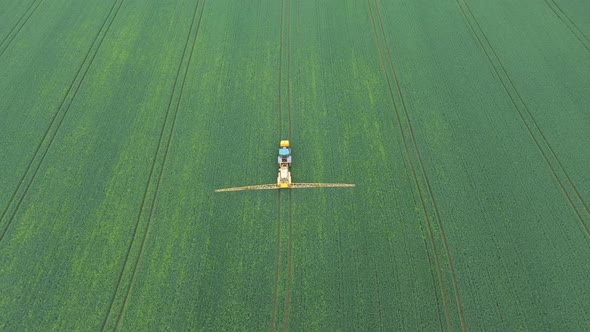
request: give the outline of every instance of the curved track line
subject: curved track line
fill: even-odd
[[[169,135],[167,144],[164,153],[162,165],[159,172],[153,200],[151,204],[149,215],[144,234],[141,242],[138,256],[135,262],[129,287],[127,289],[119,315],[116,322],[115,331],[117,331],[121,320],[123,316],[129,296],[131,290],[134,284],[138,266],[144,251],[144,247],[149,231],[150,226],[153,219],[153,215],[164,170],[171,144],[179,109],[183,94],[185,84],[195,47],[202,20],[203,13],[206,5],[206,0],[203,0],[203,4],[193,43],[182,83],[177,105],[176,106],[172,122],[172,126]]]
[[[456,302],[461,324],[462,331],[466,331],[466,325],[461,303],[459,291],[452,259],[443,225],[433,192],[426,172],[416,140],[407,108],[405,102],[395,67],[391,55],[379,8],[378,1],[374,0],[375,2],[376,11],[380,24],[384,40],[390,67],[392,71],[399,96],[405,115],[412,142],[418,159],[418,163],[422,172],[434,210],[437,223],[440,229],[441,237],[451,273]]]
[[[26,24],[30,18],[35,12],[40,5],[44,0],[40,0],[37,4],[33,9],[33,10],[29,12],[30,9],[34,6],[35,1],[29,6],[25,12],[21,17],[14,27],[13,27],[9,33],[0,44],[0,48],[4,47],[3,48],[0,52],[0,57],[2,56],[9,47],[19,33]],[[8,39],[10,35],[18,25],[21,21],[27,14],[28,11],[29,13],[27,17],[16,31],[9,40]],[[4,45],[3,44],[7,41],[5,40],[9,41]]]
[[[428,251],[428,247],[426,239],[423,238],[423,242],[424,246],[427,256],[428,264],[431,276],[436,305],[437,307],[437,316],[438,318],[440,331],[444,330],[442,319],[440,311],[440,300],[438,296],[438,292],[436,292],[436,279],[434,271],[430,268],[433,264],[430,252]],[[421,221],[419,225],[421,233],[423,234],[425,233]]]
[[[586,43],[586,42],[590,43],[590,40],[569,17],[554,0],[544,0],[547,5],[562,22],[574,36],[584,47],[590,53],[590,47]],[[578,33],[583,37],[581,39],[574,30],[574,28],[576,29]],[[571,25],[571,26],[563,19],[564,16]],[[553,8],[549,2],[550,1],[557,9]],[[557,11],[561,12],[561,16]]]
[[[518,106],[517,102],[510,92],[510,90],[502,78],[500,71],[494,64],[492,57],[486,49],[483,42],[477,33],[476,29],[469,20],[466,12],[461,5],[458,0],[455,0],[465,20],[472,31],[485,54],[492,66],[499,80],[510,99],[514,107],[543,157],[552,174],[560,186],[570,205],[576,214],[581,225],[590,238],[590,228],[585,224],[584,220],[566,189],[564,184],[557,174],[556,170],[551,164],[547,155],[541,147],[542,143],[547,147],[557,162],[561,170],[565,175],[576,195],[581,202],[588,215],[590,215],[590,210],[572,181],[555,152],[530,111],[527,105],[514,84],[502,62],[486,36],[470,8],[467,2],[462,0],[493,54],[499,64],[501,69],[507,78],[509,83],[515,92],[517,97],[524,107],[526,114],[530,117],[531,121],[541,136],[543,142],[539,142]]]
[[[553,148],[530,111],[527,105],[517,89],[516,86],[511,78],[508,74],[508,72],[500,60],[500,59],[480,25],[466,0],[463,0],[468,10],[475,22],[479,30],[482,34],[497,60],[517,95],[524,107],[527,114],[531,119],[535,127],[541,136],[543,141],[557,162],[560,168],[566,177],[569,183],[576,194],[576,195],[581,202],[588,215],[590,216],[590,209],[588,205],[584,200],[582,196],[577,189],[564,167]],[[588,231],[588,227],[584,224],[585,227]],[[547,157],[546,159],[548,163]]]
[[[450,310],[448,302],[447,294],[438,252],[435,244],[434,233],[430,219],[427,211],[423,193],[420,187],[418,179],[412,159],[411,159],[407,142],[405,132],[402,126],[401,116],[397,107],[391,83],[386,67],[382,49],[380,43],[374,16],[370,0],[367,0],[367,3],[377,47],[383,72],[386,79],[388,89],[395,112],[404,147],[405,154],[408,161],[413,179],[420,199],[423,212],[428,226],[430,241],[433,249],[440,286],[441,293],[445,310],[445,314],[448,330],[452,331],[452,324],[450,316]],[[439,315],[439,323],[441,324]],[[436,294],[434,295],[438,298]]]
[[[277,239],[277,255],[275,267],[276,267],[275,272],[274,299],[273,305],[271,327],[271,331],[274,332],[275,330],[275,324],[277,307],[278,297],[279,272],[280,268],[280,253],[281,231],[281,189],[278,192],[278,216]]]
[[[94,39],[87,53],[68,89],[42,138],[37,147],[26,169],[19,182],[19,184],[9,200],[0,218],[0,224],[5,217],[10,207],[13,203],[18,193],[24,185],[24,191],[18,200],[17,204],[0,236],[1,242],[11,225],[27,194],[48,152],[52,145],[57,134],[75,99],[98,52],[112,25],[118,14],[122,4],[126,0],[121,0],[113,16],[111,21],[106,28],[103,36],[99,40],[99,37],[115,8],[119,0],[115,0],[106,18]],[[74,88],[74,85],[98,40],[98,45],[95,52],[90,58],[88,65],[82,75],[78,85]],[[25,180],[35,160],[41,152],[41,159],[33,171],[31,179],[25,184]],[[63,114],[57,125],[54,132],[50,134],[53,125],[58,118],[59,113]],[[69,103],[62,112],[60,112],[64,106],[73,88],[74,90],[73,95]],[[42,153],[41,148],[49,136],[49,142]]]
[[[109,320],[114,304],[116,297],[120,290],[124,272],[128,264],[132,248],[135,241],[143,210],[146,204],[148,193],[160,150],[162,146],[166,124],[170,115],[176,89],[182,69],[182,65],[189,45],[193,27],[195,23],[198,11],[199,4],[200,0],[197,0],[190,27],[187,36],[182,55],[180,60],[172,90],[168,104],[165,118],[159,136],[157,148],[152,160],[152,164],[142,199],[131,241],[128,246],[122,269],[119,274],[117,284],[109,305],[108,309],[102,324],[101,331],[104,331]],[[150,217],[146,226],[145,232],[142,238],[141,248],[143,248],[149,224],[155,203],[155,198],[150,207]],[[162,164],[158,178],[158,188],[164,164]],[[133,278],[139,259],[139,255],[134,266]],[[180,98],[182,95],[182,88],[176,109],[176,113],[180,102]],[[118,327],[121,310],[117,322]],[[191,52],[191,56],[194,49],[194,43]],[[170,141],[165,148],[168,149]],[[126,296],[129,294],[129,286]],[[174,115],[174,120],[176,119],[176,115]],[[184,87],[184,79],[182,85]],[[172,131],[169,136],[171,138]],[[188,64],[187,69],[188,72]]]
[[[26,15],[37,2],[39,0],[35,0],[31,2],[31,3],[27,8],[22,14],[18,20],[2,40],[0,43],[0,47],[1,49],[8,38],[9,38],[14,31],[19,25]]]
[[[551,0],[552,3],[555,4],[556,8],[558,8],[563,14],[563,16],[567,18],[572,24],[580,33],[583,37],[583,38],[589,42],[590,42],[590,38],[579,28],[576,24],[566,13],[559,5],[555,0]]]

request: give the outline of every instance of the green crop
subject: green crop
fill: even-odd
[[[587,1],[384,0],[268,1],[193,0],[29,1],[0,0],[0,330],[5,331],[121,331],[200,330],[388,331],[481,330],[585,331],[590,324],[590,263],[590,117],[590,26]],[[355,188],[325,188],[214,193],[219,188],[275,183],[277,174],[276,153],[280,139],[290,139],[293,152],[293,183],[355,183]]]

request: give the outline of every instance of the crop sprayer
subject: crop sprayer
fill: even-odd
[[[279,166],[276,184],[267,184],[238,187],[219,189],[215,190],[215,192],[227,192],[251,190],[291,189],[309,188],[328,187],[354,187],[354,184],[328,183],[292,183],[291,169],[292,163],[292,153],[289,140],[281,140],[278,155],[278,164]]]

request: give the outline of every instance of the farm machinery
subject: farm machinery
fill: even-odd
[[[278,158],[279,169],[278,173],[277,182],[277,186],[280,188],[288,188],[291,184],[291,167],[292,159],[290,145],[288,140],[281,140]]]
[[[289,140],[281,140],[279,144],[279,148],[277,161],[279,166],[277,180],[276,184],[253,185],[251,186],[238,187],[219,189],[215,190],[215,192],[226,192],[250,190],[290,189],[310,188],[327,187],[354,187],[354,184],[328,183],[292,183],[291,166],[292,168],[292,152]]]

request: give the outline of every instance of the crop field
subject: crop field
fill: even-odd
[[[588,331],[590,317],[590,2],[583,0],[175,0],[0,0],[0,331],[520,331]],[[291,140],[294,183],[354,183],[354,188],[287,189],[215,193],[220,188],[275,183],[277,174],[277,150],[281,139]]]

